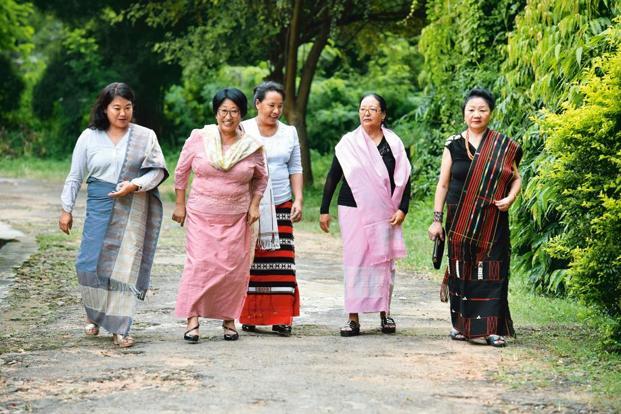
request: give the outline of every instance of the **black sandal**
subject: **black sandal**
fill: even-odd
[[[225,332],[223,336],[224,338],[224,340],[230,341],[234,341],[239,339],[239,335],[236,329],[227,327],[223,324],[222,327],[223,328]],[[226,331],[231,331],[235,333],[233,334],[227,334]]]
[[[199,335],[188,335],[189,333],[190,332],[199,328],[200,324],[197,324],[196,326],[188,330],[184,333],[183,339],[191,343],[197,343],[199,340]]]
[[[358,336],[360,333],[360,326],[359,322],[352,320],[350,320],[345,326],[340,329],[340,335],[344,337]]]
[[[250,325],[242,324],[242,330],[248,332],[255,332],[256,330],[256,326],[254,325]]]
[[[506,341],[503,336],[495,335],[491,335],[486,338],[486,340],[487,344],[494,347],[505,347],[506,345]]]
[[[272,331],[276,332],[280,336],[288,337],[291,335],[292,329],[291,325],[287,325],[281,324],[279,325],[273,325],[272,327]]]
[[[466,339],[466,337],[461,333],[455,329],[451,329],[451,330],[449,335],[452,340],[459,341],[465,341]]]
[[[387,316],[381,318],[381,329],[382,333],[389,334],[395,333],[396,331],[396,324],[393,318],[389,316]]]

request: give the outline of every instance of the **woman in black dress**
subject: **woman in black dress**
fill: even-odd
[[[461,133],[450,137],[446,142],[442,160],[440,175],[435,194],[433,222],[428,230],[430,239],[445,238],[442,222],[444,205],[447,204],[447,219],[445,225],[448,247],[449,262],[443,282],[441,296],[444,301],[450,298],[452,329],[449,337],[455,340],[485,338],[489,345],[500,347],[507,345],[504,336],[514,334],[507,298],[508,294],[510,243],[508,212],[521,188],[521,178],[517,169],[522,153],[520,146],[510,138],[488,128],[494,106],[494,99],[491,93],[484,89],[472,89],[464,101],[463,113],[467,129]]]

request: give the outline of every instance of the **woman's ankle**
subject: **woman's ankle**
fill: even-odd
[[[198,317],[191,317],[186,319],[187,327],[188,329],[194,327],[198,327],[199,324]]]

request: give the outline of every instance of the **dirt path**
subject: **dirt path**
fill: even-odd
[[[588,396],[551,389],[510,388],[497,378],[520,368],[514,352],[452,341],[447,336],[449,325],[447,306],[437,301],[437,284],[422,274],[398,272],[392,307],[399,331],[396,335],[381,335],[377,315],[364,315],[361,320],[364,335],[354,338],[340,338],[338,328],[344,323],[339,239],[315,233],[296,232],[298,276],[302,298],[302,314],[295,324],[293,337],[283,338],[268,333],[257,334],[242,333],[239,341],[231,343],[223,341],[218,321],[203,321],[199,345],[184,344],[181,338],[184,324],[172,316],[176,291],[184,257],[182,229],[165,219],[152,278],[153,290],[137,312],[133,333],[138,345],[125,351],[114,347],[108,334],[89,339],[82,334],[83,316],[72,268],[78,238],[55,238],[60,184],[0,180],[0,220],[29,235],[44,235],[45,246],[17,272],[16,281],[6,300],[0,304],[0,412],[42,412],[75,413],[96,412],[206,412],[226,410],[233,412],[341,412],[348,409],[363,412],[589,412]],[[83,198],[77,208],[75,231],[80,234],[84,211]],[[165,218],[170,217],[171,205],[165,205]]]

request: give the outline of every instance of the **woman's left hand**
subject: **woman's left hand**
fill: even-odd
[[[302,201],[297,199],[293,202],[293,204],[291,210],[291,220],[293,223],[300,222],[302,219]]]
[[[510,207],[513,203],[515,201],[515,197],[509,196],[506,197],[499,200],[494,200],[493,202],[496,207],[501,211],[504,212],[508,211]]]
[[[138,186],[128,181],[124,181],[117,185],[117,190],[118,191],[109,193],[108,196],[112,197],[113,198],[119,198],[125,196],[138,190]]]
[[[257,221],[259,218],[260,214],[259,209],[259,205],[251,204],[248,211],[247,216],[247,223],[250,225]]]
[[[401,210],[397,210],[393,215],[390,220],[390,224],[393,226],[399,225],[404,221],[405,217],[405,213]]]

